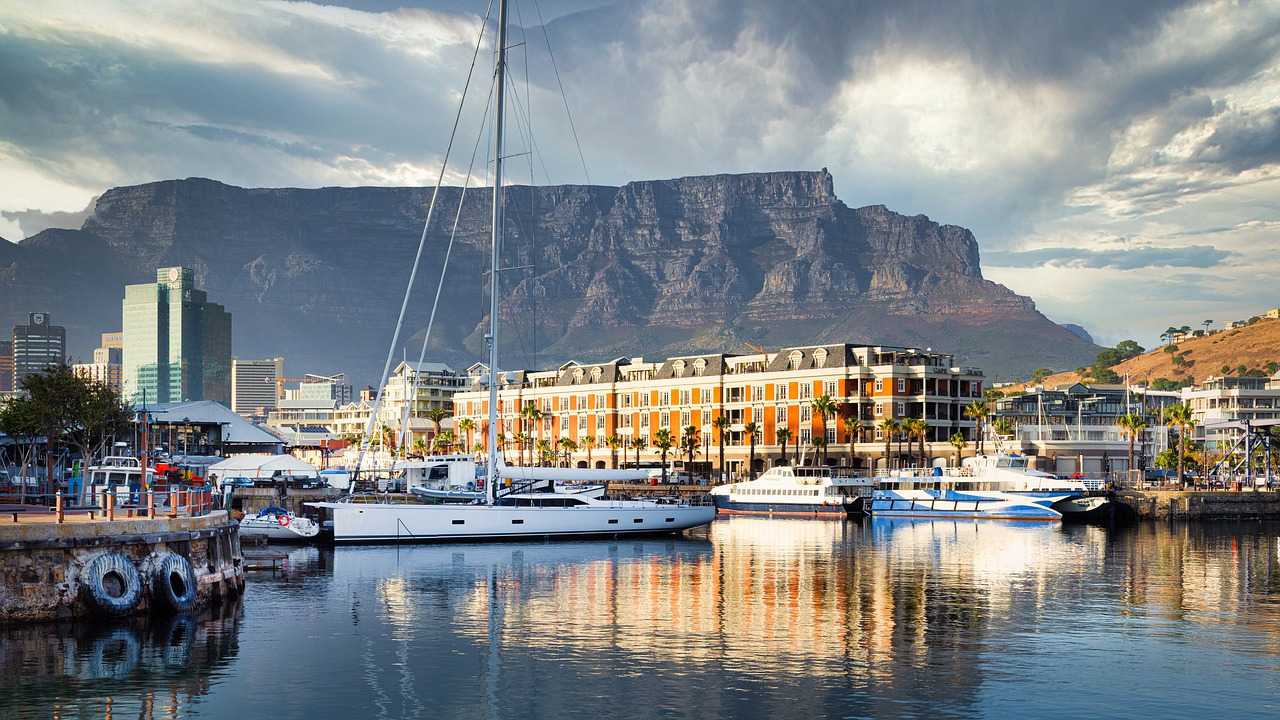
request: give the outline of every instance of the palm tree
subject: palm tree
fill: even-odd
[[[716,417],[712,422],[713,427],[717,430],[719,445],[719,464],[717,469],[721,483],[724,481],[725,453],[725,433],[730,424],[728,417],[722,413]]]
[[[985,403],[978,401],[974,401],[965,407],[963,413],[965,417],[976,421],[977,452],[983,455],[984,447],[984,439],[983,432],[986,419],[989,415],[989,411],[988,407]]]
[[[686,472],[692,465],[694,457],[698,449],[699,441],[697,426],[689,425],[682,428],[682,436],[679,443],[686,454],[687,467],[686,465]]]
[[[1013,421],[1008,418],[1000,417],[992,421],[991,426],[994,433],[999,437],[1007,437],[1013,435],[1016,429]]]
[[[641,451],[647,448],[648,444],[647,439],[642,436],[637,436],[631,440],[631,446],[636,452],[636,468],[640,468],[640,455]]]
[[[748,470],[750,479],[755,479],[755,471],[754,464],[757,435],[760,430],[759,425],[755,422],[744,424],[744,431],[748,433],[749,441],[749,461]]]
[[[568,437],[563,437],[559,439],[558,444],[564,454],[566,468],[572,465],[571,454],[578,449],[578,444],[572,439]]]
[[[625,442],[622,437],[615,433],[608,436],[606,441],[611,453],[611,467],[617,470],[618,460],[618,449],[625,446]]]
[[[458,420],[457,424],[456,424],[458,431],[465,433],[465,443],[464,447],[472,447],[472,433],[475,428],[475,423],[473,419],[464,417]]]
[[[545,466],[548,461],[548,457],[553,453],[553,449],[549,440],[540,438],[536,442],[536,446],[538,453],[538,462],[540,466]]]
[[[891,463],[891,444],[895,435],[899,429],[899,423],[892,418],[885,418],[880,421],[878,427],[882,434],[885,442],[884,457],[886,470],[891,469],[893,463]]]
[[[530,442],[530,436],[525,432],[519,432],[514,435],[514,439],[518,445],[520,461],[522,465],[527,465],[525,458],[526,458],[526,449],[531,447]]]
[[[1147,428],[1147,424],[1142,415],[1135,413],[1128,413],[1117,419],[1117,425],[1126,436],[1128,441],[1128,461],[1127,468],[1131,474],[1134,469],[1135,442]]]
[[[820,464],[826,465],[826,435],[828,419],[837,413],[837,405],[828,395],[824,394],[811,401],[811,406],[814,412],[820,416],[821,420],[821,436],[824,441],[821,445],[815,444],[821,451],[821,457]]]
[[[585,447],[587,455],[587,460],[588,468],[593,467],[592,456],[592,452],[597,443],[597,437],[593,435],[588,435],[582,439],[582,446]]]
[[[412,444],[414,454],[419,457],[424,457],[427,452],[427,445],[423,437],[417,437]]]
[[[662,482],[667,483],[667,461],[668,453],[674,445],[670,431],[666,428],[661,428],[655,434],[654,445],[660,452],[662,467]]]
[[[442,430],[435,435],[433,439],[433,445],[437,450],[442,450],[446,455],[453,444],[454,438],[451,430]]]
[[[859,440],[863,431],[863,423],[859,418],[852,416],[847,416],[841,421],[848,436],[849,444],[849,459],[851,468],[855,464],[856,456],[856,450],[855,445]]]
[[[442,408],[436,407],[431,407],[424,414],[426,418],[430,420],[433,424],[434,430],[434,434],[438,436],[441,431],[441,422],[450,415],[447,411]]]
[[[533,428],[528,427],[527,425],[534,425],[536,428],[536,435],[540,440],[542,435],[541,424],[541,420],[543,414],[536,404],[530,402],[521,408],[520,414],[523,422],[527,423],[525,431],[526,436],[532,439],[534,433]],[[531,453],[530,459],[532,463],[533,458]]]
[[[787,443],[791,436],[790,430],[786,427],[776,429],[776,437],[781,446],[781,451],[782,451],[780,463],[783,465],[787,465]]]
[[[963,433],[957,431],[950,436],[949,443],[956,449],[956,468],[960,467],[961,465],[962,452],[966,445],[966,440]]]
[[[823,459],[827,445],[827,441],[825,435],[817,435],[811,439],[811,443],[815,450],[815,455],[818,459],[819,465],[824,464]]]
[[[919,461],[922,468],[926,463],[924,442],[927,431],[927,422],[921,418],[907,418],[902,421],[901,429],[908,442],[908,455],[915,463],[915,442],[918,438],[920,444],[920,450]]]
[[[1184,465],[1187,436],[1194,425],[1193,411],[1188,403],[1180,403],[1168,407],[1165,414],[1166,423],[1169,427],[1177,429],[1178,435],[1177,481],[1180,486],[1184,483],[1185,470]]]

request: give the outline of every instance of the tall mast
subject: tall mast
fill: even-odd
[[[503,215],[502,189],[504,97],[506,45],[506,23],[507,15],[506,0],[499,0],[497,47],[495,70],[496,106],[494,129],[494,172],[492,218],[492,247],[489,280],[491,287],[489,345],[489,371],[488,446],[486,492],[488,501],[492,505],[496,500],[497,474],[498,402],[498,309],[499,262]]]

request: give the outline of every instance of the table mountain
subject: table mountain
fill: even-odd
[[[834,195],[832,177],[824,171],[774,172],[633,182],[620,187],[586,186],[511,187],[502,271],[505,365],[543,367],[567,360],[625,355],[659,356],[698,351],[843,341],[926,346],[956,353],[960,363],[985,367],[991,375],[1023,374],[1037,367],[1073,367],[1091,361],[1097,347],[1039,314],[1032,301],[982,277],[977,242],[969,230],[874,206],[849,208]],[[156,266],[193,266],[201,284],[233,313],[235,354],[241,357],[285,355],[292,372],[343,370],[358,382],[375,381],[386,353],[431,192],[429,188],[241,188],[206,179],[192,178],[114,188],[103,193],[80,229],[50,229],[0,250],[0,322],[15,322],[33,310],[49,311],[68,331],[73,354],[87,358],[98,332],[119,328],[124,284],[151,280]],[[490,189],[466,191],[429,356],[464,366],[481,357],[486,310]],[[443,188],[439,197],[402,344],[410,358],[417,354],[462,189]]]

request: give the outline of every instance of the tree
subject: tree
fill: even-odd
[[[578,444],[572,439],[568,437],[563,437],[559,439],[558,444],[564,455],[565,466],[568,467],[572,464],[571,456],[578,448]]]
[[[963,413],[965,417],[974,420],[976,424],[977,451],[979,455],[984,453],[984,428],[985,422],[990,413],[988,407],[983,403],[975,401],[965,407]]]
[[[1031,374],[1031,382],[1037,384],[1043,382],[1042,381],[1054,373],[1050,368],[1038,368]]]
[[[813,410],[821,419],[821,429],[820,436],[823,442],[820,444],[816,442],[814,444],[820,453],[820,459],[819,464],[826,465],[826,435],[828,419],[837,413],[837,405],[828,395],[824,394],[811,401],[811,406]]]
[[[608,436],[606,442],[610,449],[611,459],[611,467],[617,470],[618,460],[618,449],[624,446],[624,441],[622,437],[615,433]]]
[[[781,455],[780,464],[784,465],[788,465],[787,454],[787,444],[790,438],[791,433],[788,427],[777,428],[775,435],[781,447]]]
[[[640,467],[640,452],[648,447],[647,439],[642,436],[637,436],[631,440],[631,446],[636,452],[636,469]]]
[[[686,470],[691,467],[700,442],[697,427],[693,425],[683,427],[679,445],[686,455]]]
[[[755,464],[754,466],[757,436],[760,431],[759,425],[755,422],[751,422],[744,425],[744,431],[748,434],[749,444],[749,454],[748,477],[753,480],[755,479]]]
[[[841,421],[847,434],[849,443],[849,458],[851,467],[855,464],[856,456],[856,449],[855,444],[859,441],[864,428],[862,421],[856,417],[852,416],[847,416]]]
[[[592,453],[594,448],[597,444],[597,438],[593,435],[588,435],[582,439],[582,446],[585,447],[587,455],[587,462],[588,468],[593,467]]]
[[[881,432],[885,442],[884,457],[886,471],[890,469],[895,465],[891,461],[891,445],[895,435],[899,428],[898,422],[892,418],[884,418],[879,423],[878,428]]]
[[[957,431],[950,436],[949,443],[955,448],[956,454],[956,466],[957,468],[961,466],[962,456],[962,452],[966,445],[966,440],[963,433]]]
[[[923,467],[928,464],[926,447],[926,443],[928,432],[928,424],[926,419],[922,418],[915,418],[906,421],[907,429],[911,437],[919,441],[920,453],[920,466]]]
[[[451,430],[442,430],[435,435],[433,439],[433,444],[437,450],[447,454],[451,451],[455,441],[455,437]]]
[[[661,459],[662,480],[663,484],[667,482],[667,460],[668,454],[674,445],[673,438],[668,428],[661,428],[655,433],[654,442],[654,447],[659,450]]]
[[[433,424],[435,435],[439,435],[441,431],[441,424],[444,419],[450,416],[448,412],[442,408],[434,407],[428,409],[424,414],[426,418],[430,420]]]
[[[465,417],[457,421],[457,428],[460,432],[465,433],[465,443],[464,447],[472,447],[472,434],[475,428],[475,423],[473,419]]]
[[[1136,413],[1128,413],[1117,419],[1117,425],[1126,436],[1128,441],[1128,461],[1127,468],[1131,473],[1134,468],[1135,442],[1147,428],[1147,423],[1141,415]]]
[[[529,402],[522,407],[520,411],[522,422],[525,426],[524,434],[531,442],[535,432],[531,425],[536,427],[536,436],[541,439],[542,432],[540,419],[544,416],[535,403]]]
[[[719,462],[717,470],[719,475],[720,481],[724,482],[725,452],[725,433],[730,426],[730,422],[726,414],[720,413],[712,422],[712,426],[716,429],[718,440]]]
[[[519,452],[520,461],[522,465],[527,465],[526,458],[526,451],[531,448],[531,439],[527,432],[519,432],[514,435],[513,439],[516,441]]]
[[[1165,417],[1166,425],[1178,431],[1177,483],[1183,486],[1185,474],[1185,461],[1187,436],[1194,425],[1194,419],[1191,406],[1186,403],[1179,403],[1166,408]]]
[[[421,457],[425,457],[427,453],[427,445],[425,439],[421,437],[416,437],[412,445],[413,456]]]
[[[541,438],[536,441],[536,447],[538,454],[538,462],[539,466],[546,466],[554,452],[550,441],[544,438]]]

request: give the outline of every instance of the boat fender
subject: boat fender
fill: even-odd
[[[281,514],[277,516],[278,523],[282,527],[288,527],[290,523],[290,519],[288,515]]]
[[[117,617],[128,615],[135,610],[140,600],[142,587],[141,578],[133,562],[124,554],[117,552],[107,552],[96,556],[87,563],[81,575],[81,581],[91,603],[104,614]]]
[[[158,609],[180,612],[188,611],[195,605],[197,594],[197,580],[193,569],[188,559],[175,553],[169,552],[160,555],[156,563],[152,581],[152,595]]]

